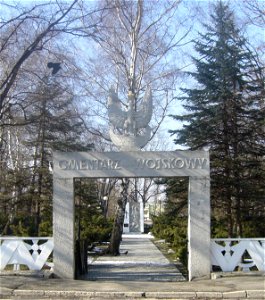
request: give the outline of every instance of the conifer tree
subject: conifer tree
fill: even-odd
[[[264,153],[264,87],[262,75],[262,68],[258,62],[258,58],[251,52],[247,42],[240,33],[235,22],[235,17],[229,6],[220,1],[214,6],[214,12],[211,16],[212,23],[205,26],[207,33],[199,35],[199,39],[194,43],[197,57],[192,58],[197,70],[189,74],[197,83],[195,87],[183,89],[184,95],[182,99],[187,112],[184,116],[176,115],[173,118],[184,122],[183,128],[178,130],[171,130],[177,144],[185,145],[192,150],[210,147],[211,161],[211,190],[212,212],[214,223],[214,234],[223,237],[231,236],[262,235],[258,228],[258,217],[264,215],[264,164],[262,160]]]
[[[32,203],[32,212],[34,212],[34,226],[35,230],[34,235],[39,235],[39,228],[42,217],[42,212],[48,210],[51,214],[52,192],[52,175],[51,171],[52,151],[56,151],[87,150],[81,139],[82,135],[83,125],[78,115],[74,112],[73,105],[73,99],[65,93],[59,83],[53,82],[51,78],[44,78],[44,83],[37,87],[36,92],[37,101],[32,103],[32,116],[31,114],[32,123],[26,127],[29,133],[26,141],[28,148],[32,148],[32,174],[30,188],[28,193]]]
[[[75,112],[73,104],[73,98],[67,94],[59,83],[48,77],[44,77],[43,82],[32,89],[32,96],[27,99],[30,106],[30,112],[27,117],[28,124],[18,128],[19,136],[14,136],[18,141],[17,150],[13,149],[14,154],[13,157],[14,165],[5,169],[5,176],[2,175],[1,187],[5,187],[0,191],[1,208],[7,216],[6,218],[0,217],[0,228],[4,234],[28,235],[35,236],[52,234],[52,162],[52,151],[79,151],[90,150],[89,145],[85,144],[82,139],[83,124],[77,113]]]

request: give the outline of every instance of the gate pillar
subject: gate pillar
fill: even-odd
[[[75,239],[74,234],[74,191],[73,178],[54,178],[53,185],[53,226],[54,248],[53,258],[54,264],[54,272],[57,276],[68,279],[74,279],[75,273],[74,248]]]
[[[210,181],[209,177],[190,177],[189,180],[188,221],[188,254],[189,252],[188,260],[189,280],[206,276],[209,277],[211,272],[210,247]]]

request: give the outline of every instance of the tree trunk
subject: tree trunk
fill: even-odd
[[[117,208],[116,212],[115,217],[110,243],[108,250],[109,254],[114,255],[116,255],[115,256],[120,254],[120,244],[122,240],[123,226],[125,214],[125,211],[128,197],[128,193],[129,179],[124,179],[122,182],[122,188],[121,197],[118,199],[117,204]]]

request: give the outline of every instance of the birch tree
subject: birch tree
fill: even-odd
[[[178,14],[179,2],[165,1],[117,1],[101,1],[98,5],[110,8],[103,14],[99,37],[94,47],[98,50],[89,55],[86,72],[93,84],[84,88],[87,94],[97,100],[97,104],[93,108],[94,114],[98,116],[104,125],[108,121],[106,115],[107,105],[106,100],[109,88],[113,86],[118,93],[121,104],[125,110],[129,107],[128,95],[129,91],[133,96],[133,109],[137,111],[147,87],[151,86],[154,104],[154,116],[151,122],[152,132],[151,140],[158,130],[174,100],[177,81],[180,75],[178,62],[174,59],[181,44],[186,42],[189,29],[181,30],[185,20],[181,20]],[[120,242],[126,203],[129,195],[125,195],[122,201],[118,201],[116,220],[117,229],[112,231],[119,235],[111,238]],[[129,190],[129,181],[124,180],[123,185],[124,189],[122,195]],[[117,255],[119,242],[116,247],[109,246],[112,253]],[[97,131],[95,133],[109,140],[108,134]]]
[[[47,80],[51,71],[47,67],[47,63],[51,60],[62,62],[67,58],[65,45],[71,46],[71,40],[84,37],[93,38],[96,32],[96,24],[89,23],[94,12],[92,5],[84,6],[79,0],[74,0],[69,2],[51,1],[21,3],[1,0],[0,5],[2,14],[0,20],[0,65],[1,71],[0,80],[0,197],[2,210],[7,217],[4,221],[5,225],[2,230],[6,231],[15,214],[20,203],[25,200],[24,196],[28,191],[28,187],[33,186],[39,193],[34,193],[35,205],[24,205],[23,210],[29,214],[36,210],[36,218],[39,214],[40,206],[36,197],[46,196],[50,199],[51,189],[44,192],[41,171],[36,175],[36,170],[43,171],[48,159],[38,159],[43,155],[47,140],[43,139],[45,130],[49,124],[40,122],[44,114],[40,113],[38,120],[33,109],[44,104],[42,95],[37,90],[38,86],[47,84]],[[65,80],[66,72],[58,78],[61,83],[61,94],[68,98],[74,98],[73,91],[67,85],[71,80]],[[29,134],[32,141],[36,138],[35,156],[31,151],[34,146],[24,143]],[[71,147],[69,138],[65,142],[65,147]],[[36,231],[32,234],[37,234],[39,221],[36,220]],[[51,107],[43,107],[46,115]],[[82,25],[81,20],[86,20],[86,29]],[[57,120],[62,116],[57,109],[58,116]],[[61,128],[65,123],[61,117]],[[73,107],[71,112],[77,112]]]

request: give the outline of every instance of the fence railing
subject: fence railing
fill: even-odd
[[[232,272],[238,269],[244,271],[249,271],[253,270],[260,271],[265,271],[265,238],[227,238],[223,239],[219,238],[220,239],[211,239],[211,260],[212,266],[218,266],[224,272]]]
[[[257,270],[265,272],[265,238],[236,238],[222,239],[211,239],[211,262],[213,267],[219,267],[224,272],[232,272],[238,269],[245,271]],[[29,270],[41,270],[43,267],[52,268],[51,257],[54,245],[52,237],[0,237],[0,270],[4,270],[7,265],[13,265],[13,270],[20,270],[20,265],[24,265],[28,267]]]
[[[54,245],[52,237],[0,237],[0,270],[4,270],[7,265],[13,265],[13,270],[20,270],[20,265],[24,265],[28,267],[29,270],[41,270],[45,265],[47,268],[51,268],[52,264],[48,262],[52,253]]]

